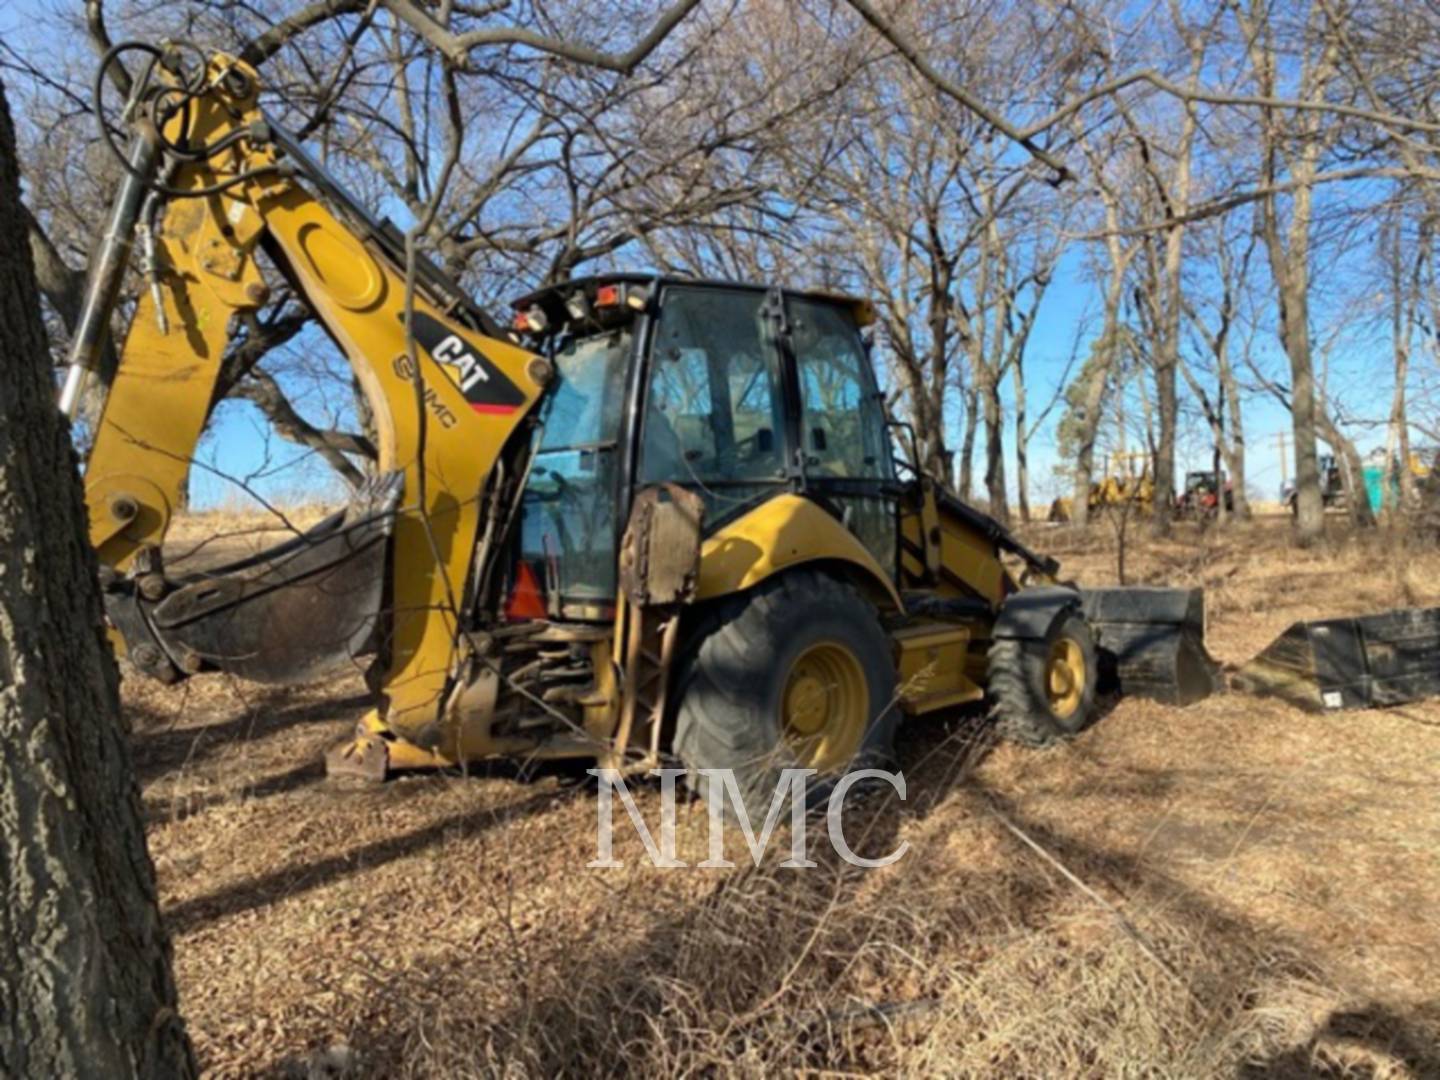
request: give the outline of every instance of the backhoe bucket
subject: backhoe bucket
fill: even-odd
[[[1358,617],[1296,622],[1236,673],[1231,684],[1241,691],[1282,698],[1311,711],[1397,705],[1440,694],[1440,608],[1404,609]]]
[[[384,573],[397,508],[403,489],[403,473],[393,472],[372,479],[354,494],[347,508],[286,542],[229,565],[166,581],[169,591],[161,598],[150,600],[129,581],[116,582],[106,594],[106,612],[123,637],[131,660],[143,671],[166,682],[204,670],[223,670],[257,682],[282,683],[310,680],[335,671],[361,667],[358,658],[374,652],[382,612]]]
[[[1184,706],[1205,698],[1219,688],[1218,666],[1204,646],[1204,590],[1154,587],[1108,587],[1082,590],[1082,611],[1095,634],[1101,667],[1099,689],[1103,692],[1150,698],[1168,704]]]

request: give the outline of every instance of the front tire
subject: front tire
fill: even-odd
[[[807,800],[811,806],[827,796],[836,781],[853,768],[888,763],[899,711],[895,698],[896,675],[889,640],[880,626],[875,608],[851,587],[827,575],[804,569],[782,574],[749,591],[714,603],[692,630],[677,674],[674,749],[689,771],[687,780],[692,790],[709,798],[711,785],[722,781],[699,770],[731,770],[747,814],[757,824],[764,820],[784,768],[815,768],[820,775],[808,779]]]
[[[990,715],[1000,734],[1008,740],[1035,747],[1051,745],[1080,733],[1093,719],[1098,671],[1095,642],[1089,626],[1078,612],[1069,610],[1056,617],[1044,639],[997,638],[989,648],[988,692],[991,702]]]

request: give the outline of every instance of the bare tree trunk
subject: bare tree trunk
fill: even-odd
[[[946,394],[946,378],[947,366],[942,334],[937,331],[935,342],[932,347],[928,386],[922,376],[917,376],[917,386],[921,391],[916,403],[924,412],[924,439],[927,472],[939,482],[949,482],[949,453],[945,441],[944,406]]]
[[[1012,365],[1013,391],[1015,398],[1015,411],[1014,426],[1017,496],[1017,505],[1020,521],[1027,523],[1031,520],[1028,492],[1029,482],[1028,455],[1027,406],[1023,364],[1023,341],[1022,348],[1015,353]]]
[[[1104,294],[1103,323],[1098,347],[1101,351],[1098,365],[1090,374],[1090,380],[1084,388],[1080,426],[1077,436],[1077,448],[1072,505],[1072,520],[1079,525],[1087,525],[1089,494],[1093,481],[1095,445],[1104,411],[1104,401],[1122,350],[1120,319],[1126,271],[1139,247],[1122,248],[1119,239],[1119,202],[1109,187],[1102,187],[1101,194],[1105,202],[1105,218],[1108,233],[1106,243],[1110,266]]]
[[[1313,183],[1327,133],[1321,130],[1322,117],[1317,111],[1295,118],[1288,130],[1280,116],[1266,111],[1262,131],[1260,182],[1274,185],[1282,158],[1289,157],[1290,220],[1282,236],[1281,209],[1276,194],[1269,194],[1257,202],[1259,226],[1267,251],[1279,309],[1279,335],[1291,368],[1291,407],[1295,465],[1297,541],[1302,545],[1312,544],[1324,535],[1324,511],[1317,451],[1317,398],[1309,325],[1308,299]],[[1268,8],[1256,0],[1246,9],[1232,8],[1246,39],[1260,93],[1273,97],[1278,83],[1278,54]],[[1305,100],[1322,101],[1336,68],[1338,40],[1329,33],[1316,35],[1318,54],[1304,56],[1299,76]],[[1311,11],[1318,18],[1321,8]]]
[[[1418,506],[1421,493],[1410,464],[1410,450],[1406,395],[1412,334],[1417,329],[1424,330],[1418,317],[1426,268],[1430,261],[1434,225],[1440,206],[1433,183],[1423,182],[1416,186],[1426,210],[1419,223],[1415,257],[1409,281],[1404,281],[1403,262],[1403,218],[1396,217],[1393,232],[1393,249],[1390,253],[1393,330],[1395,349],[1395,379],[1390,422],[1398,459],[1389,463],[1398,476],[1386,474],[1387,491],[1398,482],[1402,506],[1412,509]],[[1333,30],[1344,43],[1351,70],[1371,104],[1383,104],[1373,73],[1369,71],[1356,50],[1344,22],[1336,22]],[[1401,161],[1418,175],[1425,172],[1424,156],[1407,140],[1397,140],[1395,146]]]
[[[119,711],[117,673],[103,630],[94,556],[88,546],[85,512],[67,426],[57,412],[19,188],[13,128],[0,86],[0,746],[0,953],[0,1076],[174,1077],[195,1075],[190,1046],[178,1014],[168,939],[160,922],[152,864],[145,845],[138,788]]]
[[[1144,369],[1138,367],[1135,373],[1135,385],[1141,408],[1141,433],[1148,462],[1143,471],[1148,473],[1153,481],[1154,469],[1154,459],[1157,445],[1155,423],[1155,407],[1150,396]]]
[[[1302,545],[1313,543],[1323,535],[1323,507],[1317,449],[1315,389],[1308,326],[1308,307],[1304,291],[1280,286],[1281,339],[1291,367],[1291,409],[1295,465],[1297,538]],[[1272,273],[1278,268],[1272,256]]]
[[[1080,527],[1088,524],[1089,510],[1089,495],[1093,482],[1095,445],[1097,440],[1100,417],[1105,390],[1109,380],[1108,371],[1096,372],[1085,388],[1082,425],[1078,440],[1071,510],[1071,520]]]
[[[1169,532],[1175,503],[1175,458],[1178,422],[1177,367],[1179,363],[1183,300],[1182,276],[1186,233],[1185,221],[1190,202],[1193,143],[1198,124],[1193,104],[1185,101],[1176,144],[1166,154],[1174,160],[1171,173],[1167,175],[1149,138],[1127,109],[1121,115],[1140,143],[1141,159],[1167,216],[1171,221],[1164,234],[1164,254],[1160,266],[1153,269],[1147,292],[1153,343],[1150,356],[1155,378],[1156,406],[1159,430],[1154,449],[1154,500],[1150,526],[1158,536]],[[1179,5],[1170,6],[1176,27],[1190,56],[1190,86],[1198,86],[1210,32],[1184,24]]]
[[[1226,399],[1227,395],[1223,385],[1223,375],[1220,395],[1214,403],[1182,358],[1180,369],[1192,393],[1200,403],[1204,415],[1211,432],[1214,449],[1212,469],[1216,476],[1217,492],[1217,517],[1222,523],[1227,516],[1224,495],[1223,473],[1228,470],[1233,482],[1237,463],[1243,472],[1243,460],[1237,461],[1226,441],[1225,433]],[[1218,339],[1217,358],[1222,357],[1225,349],[1225,339],[1223,333]],[[1236,499],[1237,514],[1243,504],[1243,499]]]
[[[1346,497],[1346,504],[1352,523],[1359,528],[1370,528],[1376,524],[1375,516],[1369,502],[1363,474],[1363,462],[1352,440],[1346,437],[1323,407],[1317,404],[1315,415],[1319,435],[1329,444],[1336,454],[1341,468],[1341,475]]]
[[[973,463],[975,439],[977,430],[979,405],[978,393],[973,384],[966,389],[964,396],[965,417],[960,456],[958,493],[963,500],[968,501],[972,498],[974,483]]]
[[[1242,409],[1239,387],[1230,358],[1235,291],[1243,284],[1249,260],[1248,252],[1240,264],[1238,276],[1231,276],[1234,266],[1227,253],[1222,238],[1219,257],[1221,277],[1225,283],[1219,308],[1220,320],[1213,334],[1191,309],[1194,324],[1214,355],[1219,391],[1213,407],[1208,395],[1182,359],[1181,371],[1196,398],[1200,400],[1215,443],[1214,471],[1218,482],[1223,469],[1229,472],[1235,514],[1247,520],[1251,515],[1245,488],[1245,448]],[[1227,514],[1223,483],[1221,483],[1217,503],[1218,517],[1223,520]],[[1228,442],[1225,431],[1227,422],[1232,431]]]
[[[1229,309],[1229,298],[1227,293],[1227,316],[1215,349],[1221,396],[1220,409],[1223,417],[1228,419],[1231,434],[1228,444],[1221,438],[1220,446],[1231,480],[1235,515],[1244,521],[1252,517],[1246,490],[1245,438],[1243,422],[1243,408],[1240,389],[1230,358]]]
[[[1254,515],[1248,500],[1246,472],[1246,448],[1239,388],[1234,376],[1233,369],[1227,365],[1222,375],[1224,389],[1228,405],[1232,434],[1227,457],[1231,478],[1235,516],[1243,520],[1248,520]]]
[[[1175,502],[1175,467],[1176,437],[1178,422],[1178,403],[1175,358],[1161,359],[1157,357],[1155,366],[1156,410],[1158,418],[1158,437],[1154,443],[1154,498],[1151,510],[1151,527],[1157,536],[1167,534],[1171,527]]]
[[[911,424],[915,432],[917,443],[916,450],[919,466],[926,474],[939,481],[949,483],[948,466],[949,453],[945,447],[943,417],[926,382],[922,368],[913,358],[897,351],[895,368],[908,404]]]
[[[1422,277],[1430,243],[1430,228],[1427,221],[1421,225],[1416,245],[1417,249],[1412,271],[1407,275],[1404,270],[1403,223],[1398,219],[1393,226],[1393,248],[1388,252],[1391,275],[1391,307],[1394,362],[1394,385],[1389,421],[1393,453],[1387,465],[1386,476],[1386,492],[1398,489],[1403,507],[1414,507],[1418,499],[1415,477],[1410,467],[1410,448],[1407,397],[1412,336],[1415,331]]]
[[[997,379],[987,375],[982,391],[982,396],[985,432],[985,455],[986,459],[985,482],[990,514],[1001,521],[1007,521],[1009,517],[1003,450],[1003,408]]]
[[[1412,506],[1416,500],[1414,477],[1410,467],[1410,451],[1406,402],[1406,386],[1409,368],[1409,343],[1397,332],[1394,343],[1394,387],[1389,422],[1394,444],[1394,453],[1386,468],[1386,491],[1398,487],[1402,506]],[[1402,332],[1408,334],[1410,327],[1406,326]]]
[[[1217,431],[1213,449],[1212,466],[1215,482],[1217,523],[1223,526],[1229,518],[1225,487],[1226,483],[1226,472],[1223,457],[1224,437],[1225,400],[1222,390],[1219,396],[1217,415]]]

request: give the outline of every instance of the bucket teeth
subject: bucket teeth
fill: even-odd
[[[1184,706],[1203,699],[1220,688],[1219,667],[1204,646],[1204,590],[1139,586],[1082,589],[1082,609],[1096,637],[1101,669],[1099,688],[1101,692],[1146,697],[1163,703]]]

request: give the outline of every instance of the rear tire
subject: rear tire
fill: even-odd
[[[988,695],[991,701],[990,716],[1000,734],[1008,740],[1032,747],[1046,746],[1073,737],[1092,721],[1098,673],[1096,650],[1091,629],[1079,613],[1071,609],[1058,616],[1043,639],[996,638],[988,652]]]
[[[880,626],[875,608],[851,587],[827,575],[803,568],[770,579],[753,590],[715,602],[687,634],[687,647],[677,670],[674,750],[688,769],[687,784],[703,797],[719,779],[700,774],[701,769],[732,769],[745,810],[756,827],[765,819],[783,768],[816,768],[820,775],[808,778],[807,801],[812,806],[828,796],[836,781],[851,769],[889,763],[899,710],[895,701],[896,676],[889,640]]]

